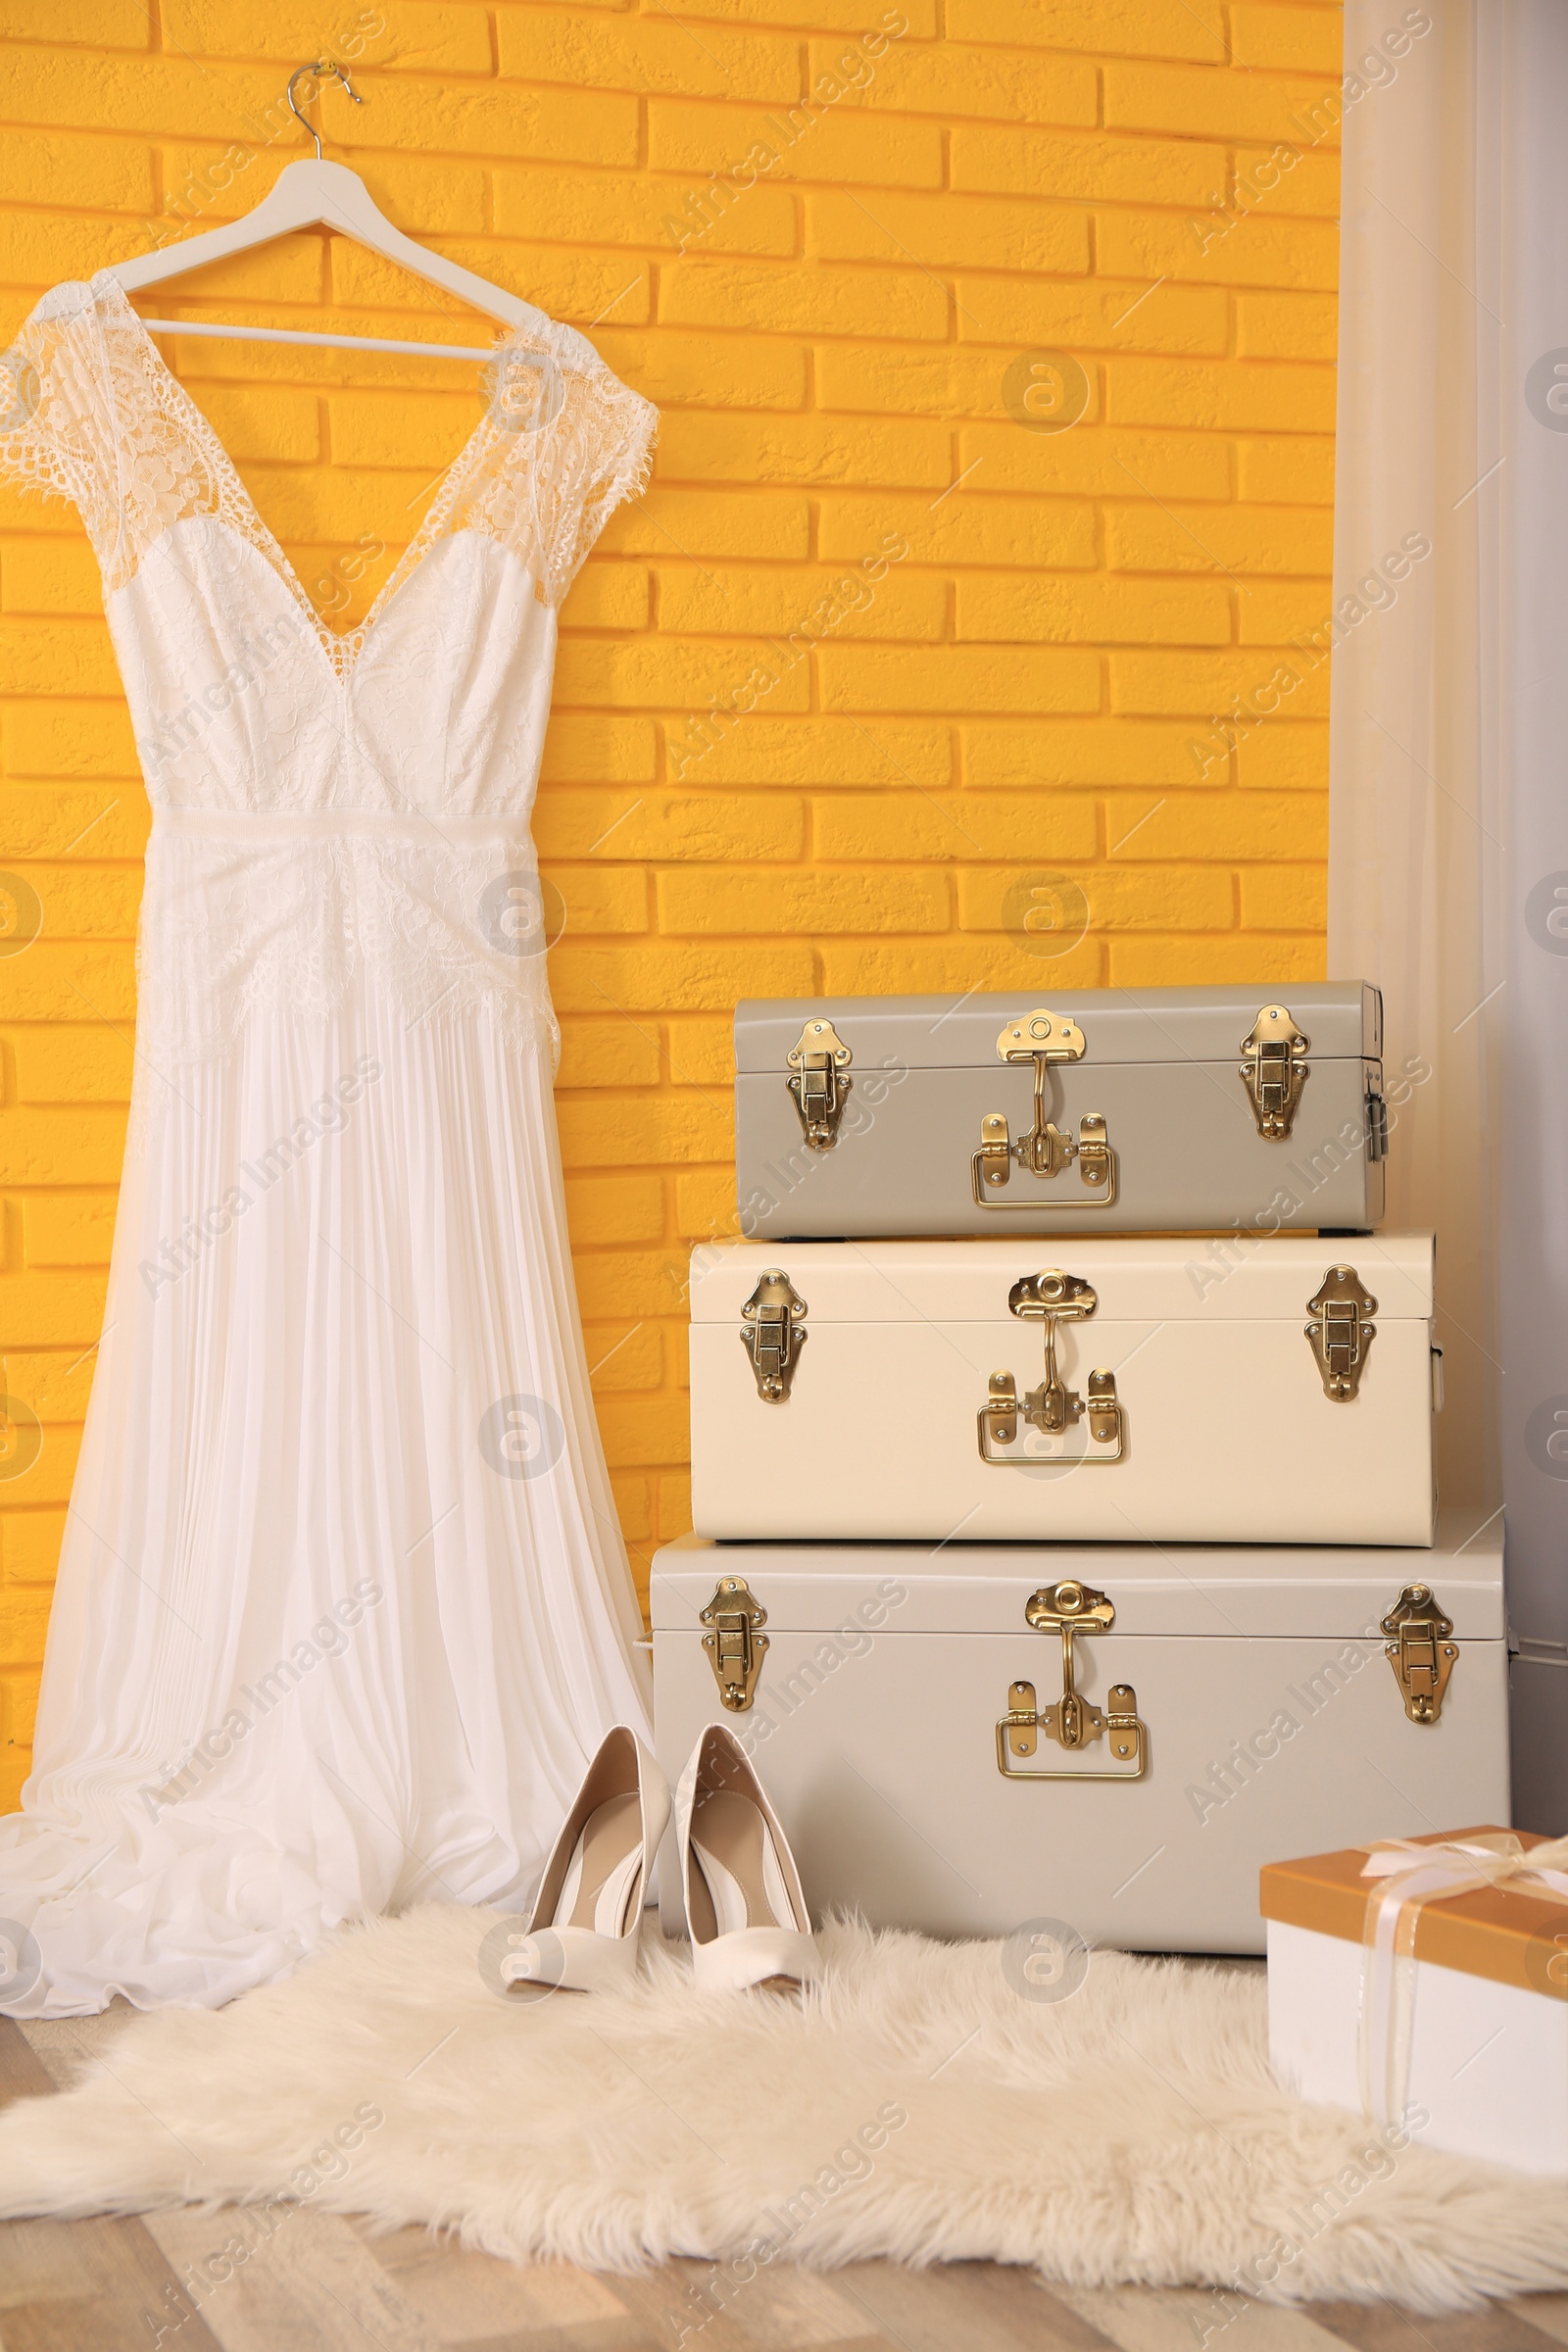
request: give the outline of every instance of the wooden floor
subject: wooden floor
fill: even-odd
[[[1192,2291],[1043,2289],[1029,2273],[977,2263],[910,2273],[883,2264],[863,2264],[821,2278],[780,2268],[726,2290],[707,2264],[675,2263],[634,2280],[598,2277],[564,2266],[526,2268],[454,2249],[416,2229],[374,2238],[348,2221],[302,2207],[279,2222],[269,2238],[235,2209],[205,2218],[186,2210],[135,2220],[0,2224],[0,2352],[1337,2352],[1337,2343],[1363,2352],[1545,2352],[1568,2343],[1568,2296],[1533,2298],[1459,2320],[1416,2320],[1389,2306],[1316,2305],[1296,2312]],[[52,2090],[110,2021],[24,2029],[0,2019],[0,2101]],[[185,2282],[234,2241],[248,2250],[222,2281],[194,2291]]]

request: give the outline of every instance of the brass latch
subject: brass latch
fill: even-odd
[[[808,1336],[803,1325],[808,1309],[782,1269],[764,1270],[741,1310],[744,1325],[739,1335],[753,1364],[759,1396],[769,1402],[787,1400],[800,1351]]]
[[[1377,1328],[1369,1318],[1377,1313],[1377,1299],[1365,1289],[1354,1269],[1344,1264],[1331,1267],[1306,1308],[1312,1319],[1304,1328],[1321,1373],[1325,1395],[1337,1402],[1355,1399],[1367,1355]]]
[[[1059,1435],[1086,1415],[1092,1445],[1115,1449],[1074,1457],[1089,1464],[1120,1461],[1125,1449],[1124,1417],[1113,1372],[1100,1368],[1090,1372],[1087,1400],[1064,1384],[1058,1367],[1056,1336],[1058,1322],[1085,1319],[1096,1311],[1099,1298],[1087,1281],[1056,1269],[1015,1282],[1008,1294],[1009,1310],[1018,1318],[1044,1320],[1044,1380],[1020,1399],[1012,1373],[1003,1370],[991,1373],[988,1400],[977,1416],[980,1454],[985,1462],[1005,1466],[1006,1457],[992,1449],[1016,1444],[1019,1419],[1049,1435]],[[1015,1461],[1042,1457],[1014,1456]]]
[[[1081,1061],[1087,1049],[1083,1032],[1071,1018],[1039,1008],[1005,1025],[999,1038],[996,1053],[1004,1063],[1033,1062],[1033,1126],[1028,1134],[1012,1142],[1006,1113],[994,1111],[981,1118],[981,1147],[972,1156],[972,1192],[980,1207],[1039,1212],[1039,1200],[1000,1201],[987,1196],[1008,1186],[1013,1161],[1028,1174],[1052,1181],[1076,1160],[1081,1182],[1096,1198],[1054,1204],[1065,1209],[1104,1208],[1113,1205],[1117,1195],[1117,1162],[1102,1114],[1092,1111],[1081,1116],[1076,1141],[1049,1117],[1046,1090],[1050,1065]]]
[[[1136,1780],[1144,1776],[1148,1762],[1148,1732],[1138,1715],[1136,1690],[1127,1683],[1111,1686],[1103,1712],[1085,1699],[1076,1690],[1074,1641],[1078,1634],[1108,1632],[1114,1624],[1114,1606],[1104,1594],[1069,1578],[1036,1592],[1025,1606],[1026,1621],[1036,1630],[1060,1634],[1062,1649],[1062,1697],[1054,1705],[1038,1709],[1034,1684],[1018,1680],[1009,1685],[1007,1713],[996,1724],[998,1764],[1004,1777],[1032,1779]],[[1076,1771],[1028,1767],[1028,1760],[1037,1754],[1040,1733],[1069,1752],[1081,1750],[1103,1738],[1122,1770]]]
[[[807,1020],[796,1047],[786,1055],[792,1074],[785,1082],[796,1103],[808,1149],[827,1152],[835,1147],[845,1101],[853,1089],[853,1082],[845,1073],[853,1060],[852,1050],[841,1042],[830,1020],[824,1017]]]
[[[1306,1057],[1310,1051],[1310,1039],[1298,1027],[1288,1009],[1280,1004],[1263,1006],[1240,1050],[1243,1057],[1240,1072],[1251,1102],[1257,1133],[1269,1141],[1289,1139],[1303,1086],[1310,1073]]]
[[[767,1611],[756,1600],[743,1577],[731,1576],[720,1579],[710,1601],[700,1613],[700,1622],[710,1629],[702,1639],[725,1708],[736,1713],[751,1708],[763,1655],[769,1647],[769,1638],[760,1630],[766,1622]]]
[[[1381,1621],[1382,1631],[1390,1637],[1385,1649],[1403,1698],[1406,1715],[1411,1722],[1426,1725],[1439,1721],[1444,1697],[1459,1649],[1450,1639],[1454,1626],[1426,1584],[1405,1585],[1392,1610]]]

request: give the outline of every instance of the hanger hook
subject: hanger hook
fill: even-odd
[[[366,101],[353,87],[348,72],[337,61],[328,59],[301,65],[290,76],[286,90],[286,101],[289,109],[314,140],[317,161],[322,158],[322,145],[320,134],[301,111],[294,97],[295,85],[302,76],[336,77],[355,104],[363,105]]]

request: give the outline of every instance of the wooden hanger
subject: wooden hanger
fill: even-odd
[[[127,294],[139,292],[304,228],[326,225],[513,328],[543,319],[536,307],[415,241],[387,220],[357,172],[322,158],[321,139],[295,103],[294,89],[302,75],[336,76],[356,105],[366,103],[336,61],[318,61],[299,67],[291,76],[285,93],[290,110],[316,142],[316,158],[288,164],[264,199],[244,218],[156,252],[115,265],[110,272]],[[148,318],[143,321],[152,332],[406,355],[490,361],[493,349],[200,321]]]

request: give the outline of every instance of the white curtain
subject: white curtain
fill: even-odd
[[[1439,0],[1402,12],[1383,0],[1348,0],[1331,781],[1330,973],[1382,982],[1396,1122],[1391,1144],[1391,1221],[1437,1231],[1440,1327],[1447,1391],[1438,1448],[1444,1500],[1505,1513],[1511,1615],[1521,1653],[1514,1681],[1516,1819],[1554,1831],[1568,1822],[1568,9],[1561,0]],[[1391,55],[1391,25],[1411,35]]]

